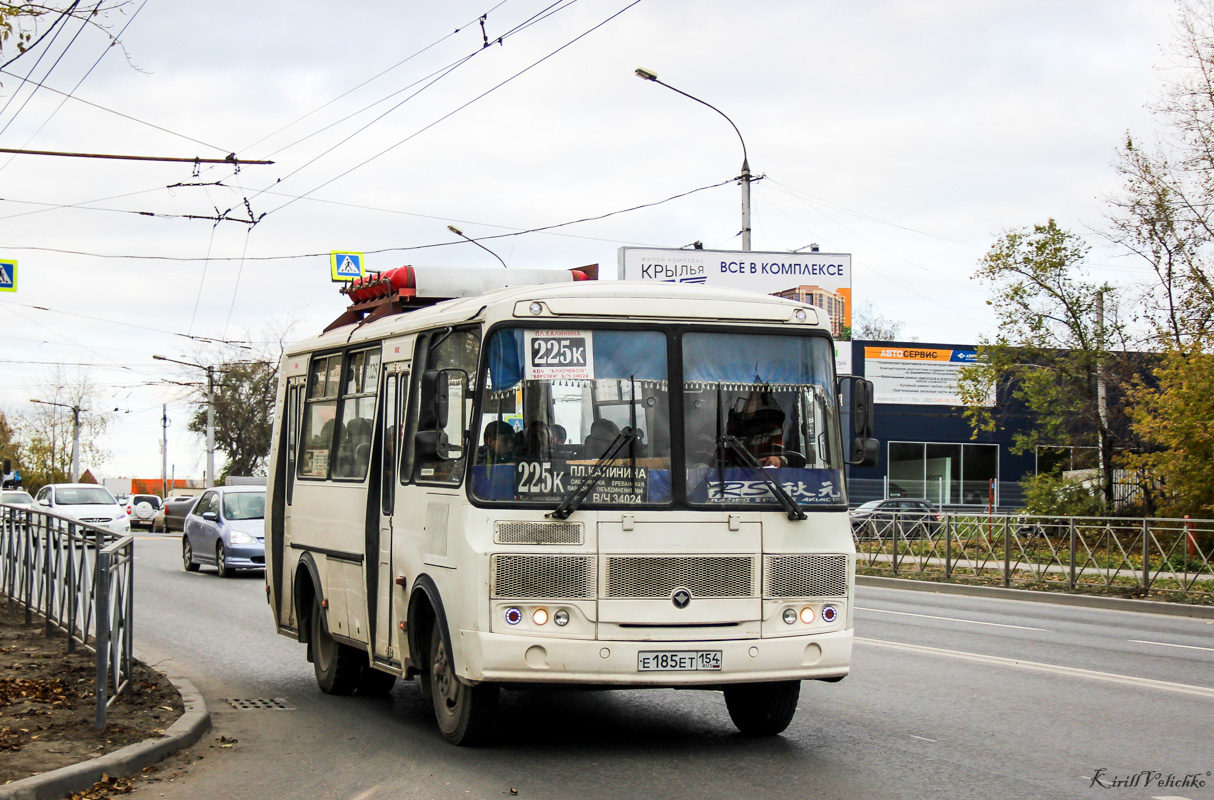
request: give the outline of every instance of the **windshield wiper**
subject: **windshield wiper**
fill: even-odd
[[[782,506],[787,511],[789,520],[806,520],[807,516],[800,506],[786,490],[775,479],[771,477],[763,467],[744,445],[734,436],[730,434],[723,434],[717,437],[717,446],[724,446],[735,453],[745,466],[757,471],[764,482],[770,487]],[[724,485],[722,481],[722,497],[724,494]]]
[[[544,516],[561,520],[567,519],[576,509],[598,482],[604,473],[608,462],[612,461],[623,447],[632,442],[641,440],[643,434],[640,429],[626,425],[615,437],[593,467],[590,474],[583,478],[579,484],[571,489],[557,508]],[[635,463],[633,469],[635,474]]]

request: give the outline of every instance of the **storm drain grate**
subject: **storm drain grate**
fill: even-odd
[[[295,710],[294,706],[290,705],[285,698],[270,698],[232,699],[230,698],[226,700],[234,709],[242,711],[263,710]]]

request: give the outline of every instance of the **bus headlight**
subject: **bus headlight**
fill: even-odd
[[[510,607],[506,609],[505,616],[505,621],[510,625],[516,625],[522,620],[522,613],[520,609],[516,607]]]
[[[786,608],[783,612],[782,616],[784,623],[791,625],[796,623],[797,619],[797,612],[792,608]]]
[[[536,608],[533,612],[532,617],[533,621],[537,626],[541,626],[547,623],[549,616],[547,610],[543,608]]]
[[[838,612],[834,606],[830,605],[827,605],[822,608],[821,616],[823,621],[827,623],[832,623],[836,620]]]
[[[799,616],[802,623],[807,624],[811,624],[814,619],[814,611],[812,607],[806,606],[801,609]]]
[[[557,626],[564,627],[569,623],[570,619],[569,613],[564,609],[559,609],[553,616],[553,620]]]

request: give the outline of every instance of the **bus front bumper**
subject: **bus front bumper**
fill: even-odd
[[[655,687],[837,678],[848,675],[854,631],[848,629],[809,636],[710,641],[606,641],[509,635],[460,630],[463,664],[460,676],[470,682],[506,682]],[[641,670],[639,664],[641,652],[685,654],[720,651],[720,668],[692,670]]]

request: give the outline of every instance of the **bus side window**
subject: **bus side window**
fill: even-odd
[[[298,464],[298,476],[302,478],[328,478],[330,466],[330,454],[338,428],[337,411],[338,397],[340,389],[340,368],[342,357],[339,353],[314,358],[310,370],[304,407]]]
[[[476,372],[479,347],[479,331],[475,329],[435,331],[419,346],[419,357],[425,347],[424,358],[416,364],[424,364],[424,368],[416,368],[414,384],[414,397],[410,402],[411,437],[417,434],[417,419],[421,415],[416,405],[420,378],[427,370],[448,370],[461,371],[471,378]],[[457,430],[460,420],[470,420],[470,403],[475,391],[470,382],[465,386],[461,382],[460,387],[463,391],[451,390],[448,435],[454,451],[460,454],[458,458],[445,459],[422,454],[415,446],[414,480],[424,483],[439,483],[458,484],[463,478],[467,454],[463,446],[464,430]]]
[[[383,426],[382,435],[383,447],[381,491],[381,510],[384,515],[391,515],[394,510],[395,482],[399,438],[400,434],[400,420],[398,400],[398,373],[385,373],[382,390],[383,396]]]
[[[285,449],[287,462],[286,467],[286,502],[289,506],[292,501],[295,476],[296,456],[296,449],[299,445],[298,435],[299,427],[299,408],[301,388],[299,381],[288,385],[285,430],[283,434],[286,438]]]

